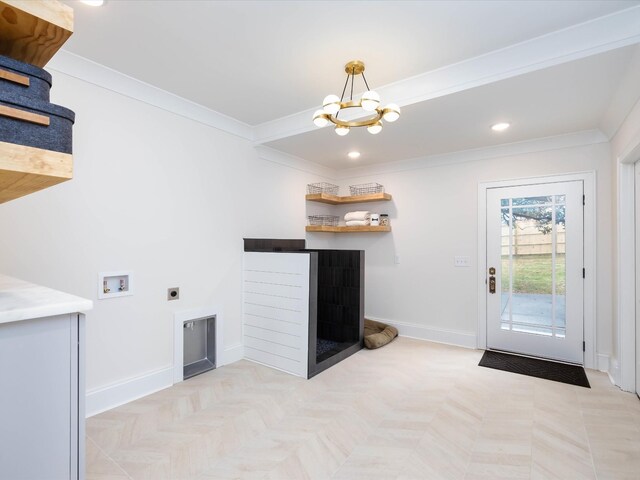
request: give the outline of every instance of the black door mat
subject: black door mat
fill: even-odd
[[[487,350],[479,362],[479,366],[550,380],[588,388],[591,388],[583,367],[571,365],[544,360],[525,357]]]

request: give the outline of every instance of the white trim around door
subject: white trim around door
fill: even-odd
[[[636,276],[634,259],[635,255],[635,178],[634,164],[640,160],[640,136],[639,134],[617,158],[618,191],[617,208],[617,285],[617,336],[615,340],[617,344],[617,357],[612,375],[615,383],[623,390],[631,392],[636,391],[636,360],[635,309],[636,297],[635,282]]]
[[[596,359],[596,327],[595,323],[596,301],[596,191],[595,187],[596,176],[594,171],[578,173],[480,183],[478,187],[478,260],[477,282],[478,288],[478,349],[486,349],[487,341],[487,304],[486,299],[487,259],[486,202],[488,189],[500,187],[532,185],[544,183],[578,181],[582,181],[584,186],[585,203],[584,212],[584,266],[586,273],[584,284],[584,339],[585,343],[584,364],[586,368],[597,368]]]

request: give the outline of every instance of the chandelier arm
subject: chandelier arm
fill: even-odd
[[[366,80],[366,78],[363,71],[362,73],[361,73],[361,74],[363,78],[365,85],[368,91],[369,89],[370,91],[370,89]]]
[[[348,75],[345,83],[343,89],[342,94],[340,100],[341,104],[344,98],[344,96],[348,83],[349,79],[349,75]]]
[[[330,121],[336,125],[340,126],[351,127],[365,127],[374,125],[380,121],[382,117],[377,115],[370,119],[359,121],[346,121],[340,120],[334,117],[329,118]]]
[[[328,120],[335,124],[335,125],[347,127],[363,127],[370,126],[375,124],[382,119],[383,113],[382,109],[379,108],[375,110],[376,115],[367,119],[361,120],[347,121],[341,120],[337,118],[337,114],[334,116],[328,116]],[[352,108],[360,108],[359,102],[341,102],[341,109]]]
[[[352,70],[351,79],[351,86],[350,101],[353,101],[353,96],[354,80],[354,76],[355,66]]]
[[[342,104],[344,97],[344,96],[348,83],[349,79],[349,75],[347,75],[347,78],[343,88],[343,90],[340,101]],[[336,113],[336,117],[339,115],[340,111],[340,110]]]

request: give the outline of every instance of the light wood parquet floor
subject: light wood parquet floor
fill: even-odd
[[[377,351],[364,350],[308,381],[244,360],[215,370],[157,393],[87,419],[87,478],[91,480],[124,479],[176,480],[249,479],[276,480],[321,479],[382,479],[386,480],[439,479],[640,479],[640,402],[636,396],[616,389],[605,374],[588,370],[591,390],[476,366],[483,352],[402,338]]]

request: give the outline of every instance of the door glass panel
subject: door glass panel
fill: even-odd
[[[501,260],[501,329],[538,335],[564,337],[566,332],[565,309],[565,248],[564,195],[543,197],[530,197],[502,199],[501,204],[502,229]]]
[[[552,202],[552,198],[548,196],[542,196],[538,197],[531,197],[515,198],[511,199],[513,206],[515,207],[519,206],[538,205],[550,204]]]
[[[511,243],[510,238],[511,227],[509,201],[509,199],[502,199],[502,205],[507,205],[507,208],[501,208],[501,270],[500,274],[501,282],[501,319],[502,321],[501,328],[510,330],[509,323],[511,316],[511,307],[510,303],[511,297],[511,276],[510,247]]]
[[[566,333],[566,258],[565,254],[566,250],[565,213],[566,207],[564,204],[565,196],[557,196],[558,200],[564,203],[560,205],[556,205],[556,235],[555,258],[555,307],[556,329],[556,335],[560,337],[564,337]]]

